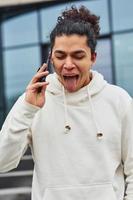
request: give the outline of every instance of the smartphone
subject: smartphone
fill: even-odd
[[[50,63],[51,55],[51,51],[49,54],[46,62],[47,66],[44,71],[47,71],[50,67]],[[40,82],[45,82],[46,81],[46,77],[45,76],[41,78],[37,81]],[[38,88],[38,92],[41,92],[41,88],[42,87]],[[38,70],[39,72],[40,67]]]
[[[48,57],[46,62],[47,66],[44,71],[47,71],[50,67],[50,65],[51,53],[49,53]],[[46,77],[43,77],[39,79],[39,82],[43,82],[46,81]]]

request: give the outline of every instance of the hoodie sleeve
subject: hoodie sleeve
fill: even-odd
[[[17,167],[21,158],[26,150],[29,143],[29,138],[31,135],[30,127],[32,123],[32,121],[36,113],[40,108],[32,105],[26,102],[24,96],[25,98],[25,94],[24,93],[17,101],[9,113],[4,123],[0,132],[0,172],[5,172]]]
[[[129,108],[127,108],[122,120],[122,161],[124,165],[125,185],[125,189],[126,187],[124,200],[133,200],[133,101],[132,99],[127,107]]]

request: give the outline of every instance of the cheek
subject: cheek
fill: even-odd
[[[53,62],[53,66],[56,72],[57,71],[61,71],[62,69],[62,63],[63,62],[54,60]]]
[[[87,75],[90,68],[88,65],[89,64],[84,63],[81,65],[77,65],[79,66],[78,69],[79,70],[81,74],[85,75],[86,73]]]
[[[81,60],[75,61],[75,65],[76,65],[83,69],[84,72],[84,69],[89,69],[91,65],[91,62],[85,59],[86,60]]]

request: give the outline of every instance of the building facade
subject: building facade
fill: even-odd
[[[97,0],[67,1],[45,1],[41,0],[30,3],[30,0],[26,2],[18,1],[18,5],[2,5],[0,8],[0,126],[1,126],[7,114],[18,97],[20,95],[25,91],[26,86],[43,62],[45,62],[49,51],[49,34],[56,22],[56,18],[64,9],[69,7],[74,4],[78,6],[80,5],[84,5],[97,15],[101,16],[100,17],[101,34],[98,41],[97,50],[97,60],[93,69],[97,70],[103,74],[106,80],[112,83],[122,87],[133,97],[133,19],[133,11],[132,13],[133,4],[133,0]],[[21,162],[17,172],[14,174],[0,175],[0,195],[3,191],[2,188],[9,188],[14,182],[14,189],[19,186],[26,187],[25,191],[29,194],[30,192],[33,164],[31,160],[30,153],[28,152]],[[20,171],[25,171],[22,176],[19,176]],[[29,196],[21,198],[26,200],[30,198]],[[50,72],[52,72],[53,68],[49,68]],[[23,193],[23,188],[19,193]],[[20,195],[19,199],[17,196],[17,200],[21,199]],[[15,200],[15,196],[11,199]],[[19,177],[19,180],[15,177]]]
[[[31,3],[29,7],[27,5],[19,6],[13,8],[9,7],[1,16],[0,33],[0,45],[1,51],[0,58],[1,56],[0,67],[1,74],[0,95],[0,124],[2,124],[6,113],[7,113],[20,94],[24,92],[26,86],[32,77],[36,72],[37,68],[46,60],[49,44],[49,34],[56,22],[56,18],[61,11],[73,4],[80,5],[82,4],[86,6],[93,12],[100,16],[101,34],[97,48],[97,61],[94,68],[103,74],[108,81],[124,88],[128,91],[130,95],[133,95],[132,83],[133,63],[132,55],[133,53],[133,19],[132,21],[133,14],[132,10],[133,4],[132,0],[124,1],[126,0],[86,0],[84,1],[63,1],[45,2],[32,5]]]

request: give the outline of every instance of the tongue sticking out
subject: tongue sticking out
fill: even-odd
[[[66,89],[70,92],[71,92],[75,91],[77,84],[77,76],[67,76],[69,77],[64,77],[65,82],[64,80],[65,85],[64,85]]]

